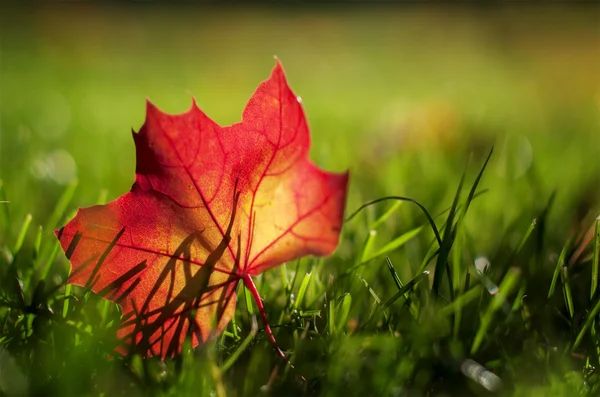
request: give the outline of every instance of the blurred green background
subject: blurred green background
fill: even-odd
[[[166,112],[178,113],[188,109],[193,95],[202,109],[221,125],[238,121],[244,105],[258,83],[268,77],[276,54],[283,64],[292,88],[302,97],[313,134],[312,158],[321,166],[334,170],[350,169],[353,175],[351,208],[366,199],[394,192],[425,198],[424,180],[447,185],[448,166],[457,175],[470,152],[480,159],[495,142],[497,151],[489,177],[508,182],[510,191],[498,191],[510,212],[511,192],[534,171],[548,189],[567,184],[584,185],[598,175],[600,137],[599,94],[600,46],[597,14],[592,7],[483,6],[470,8],[330,6],[265,8],[208,8],[186,6],[112,7],[89,4],[59,5],[6,10],[2,32],[1,97],[1,173],[9,194],[32,203],[37,215],[49,211],[63,184],[76,175],[81,181],[80,204],[90,204],[104,187],[112,198],[128,190],[133,178],[135,156],[130,132],[143,124],[146,97]],[[363,180],[375,181],[361,189]],[[447,167],[428,166],[434,161]]]
[[[224,125],[239,121],[245,103],[259,82],[267,78],[278,56],[293,90],[302,97],[312,134],[311,156],[323,169],[352,172],[348,213],[369,200],[390,194],[414,197],[436,214],[450,205],[463,169],[472,180],[492,146],[496,148],[481,185],[490,190],[473,204],[465,224],[471,247],[490,257],[519,242],[523,232],[556,191],[550,222],[549,241],[557,243],[545,254],[557,256],[573,227],[590,224],[600,209],[600,32],[597,5],[489,5],[453,7],[408,5],[334,5],[336,4],[271,8],[138,5],[61,4],[15,7],[2,6],[0,69],[0,177],[8,215],[1,244],[11,245],[26,213],[32,213],[33,225],[45,224],[67,184],[78,178],[77,190],[68,210],[93,204],[104,194],[108,201],[129,190],[134,179],[135,155],[131,131],[143,125],[146,97],[164,111],[177,114],[189,109],[192,95],[209,117]],[[368,231],[366,223],[348,226],[337,255],[316,273],[325,280],[311,293],[315,303],[330,274],[339,274],[351,266]],[[394,256],[401,277],[411,278],[425,254],[430,233]],[[390,238],[424,222],[416,211],[403,211],[400,217],[384,227],[382,235]],[[379,262],[359,273],[378,291],[394,291]],[[273,358],[268,346],[246,359],[266,366],[251,369],[265,383]],[[52,274],[60,281],[66,276],[67,262],[60,254]],[[345,348],[350,356],[362,348],[360,341],[348,339]],[[33,245],[34,233],[27,234],[26,244]],[[556,259],[547,260],[550,276]],[[49,229],[44,238],[52,241]]]

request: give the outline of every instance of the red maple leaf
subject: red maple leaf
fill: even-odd
[[[136,180],[129,192],[107,204],[80,209],[74,219],[56,233],[62,247],[72,266],[69,283],[90,288],[96,293],[121,305],[123,314],[117,335],[122,344],[116,350],[123,354],[136,352],[146,356],[172,356],[180,352],[184,338],[190,337],[194,347],[220,333],[234,316],[237,284],[242,280],[252,293],[262,316],[269,339],[275,344],[259,295],[251,277],[283,263],[305,255],[329,255],[337,245],[343,217],[348,175],[324,172],[309,160],[310,137],[305,116],[299,100],[288,86],[281,66],[278,62],[269,79],[260,84],[244,109],[242,121],[231,126],[221,127],[204,114],[193,101],[191,109],[181,115],[167,115],[148,102],[146,120],[139,132],[133,134],[136,147]]]

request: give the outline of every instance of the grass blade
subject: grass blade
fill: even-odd
[[[328,306],[327,326],[329,331],[329,335],[333,337],[336,333],[335,313],[336,309],[335,305],[334,303],[330,301]]]
[[[392,263],[389,257],[386,257],[386,263],[396,285],[399,290],[401,290],[403,286],[403,285],[397,273],[394,268]]]
[[[39,257],[43,233],[43,229],[41,225],[38,228],[34,242],[33,251],[33,258],[35,261]]]
[[[312,276],[312,272],[308,273],[306,273],[301,283],[297,297],[293,305],[293,309],[296,309],[301,305],[311,280]]]
[[[574,307],[571,289],[568,271],[568,266],[562,266],[561,269],[562,269],[561,274],[561,279],[563,287],[563,292],[566,306],[567,306],[569,314],[571,319],[573,319],[574,313]]]
[[[580,344],[583,338],[592,325],[595,321],[596,317],[600,311],[600,299],[597,300],[594,306],[587,316],[586,320],[583,326],[578,334],[571,350],[575,350]]]
[[[507,298],[513,290],[518,284],[521,272],[520,269],[514,267],[509,269],[508,273],[505,276],[500,284],[498,293],[493,297],[487,310],[484,314],[477,332],[474,339],[471,349],[471,355],[476,354],[480,347],[486,334],[488,329],[491,325],[494,316],[497,311],[506,304]]]
[[[21,248],[30,225],[32,218],[31,214],[27,214],[20,229],[14,246],[12,251],[13,257],[17,255]]]
[[[365,257],[364,252],[363,255],[362,262],[365,262],[375,258],[386,254],[399,248],[415,237],[423,230],[423,226],[420,226],[405,233],[399,236],[390,242],[385,245],[374,253]]]
[[[337,305],[336,310],[337,313],[336,330],[340,332],[344,329],[347,322],[351,307],[352,301],[350,293],[345,293],[342,298],[341,302]]]
[[[42,280],[46,278],[59,252],[60,248],[60,244],[58,239],[56,239],[53,246],[52,250],[49,255],[40,271],[39,279]]]
[[[242,342],[238,348],[230,355],[225,363],[221,367],[221,372],[226,372],[238,359],[241,354],[247,349],[249,345],[255,337],[258,331],[258,326],[256,316],[251,316],[252,322],[250,333]]]
[[[47,230],[53,230],[58,224],[65,212],[74,195],[78,182],[77,180],[74,180],[69,183],[61,196],[58,201],[51,215],[50,216],[44,229]]]
[[[467,291],[465,289],[461,291],[461,281],[463,272],[462,261],[462,246],[464,239],[464,229],[461,228],[456,231],[455,240],[452,253],[452,264],[453,268],[452,277],[452,287],[455,297]],[[462,305],[458,305],[454,314],[453,334],[455,338],[458,336],[462,319]],[[468,268],[467,273],[468,275]]]
[[[434,273],[434,277],[432,287],[432,292],[435,297],[439,296],[439,291],[446,266],[448,261],[448,257],[453,243],[453,236],[452,229],[455,215],[465,177],[465,173],[463,173],[460,180],[446,223],[443,240],[440,245],[440,251],[437,257]]]
[[[464,293],[456,297],[455,300],[450,303],[439,310],[438,310],[437,314],[440,316],[447,316],[452,314],[458,310],[462,310],[462,308],[474,300],[481,296],[483,288],[481,285],[476,285],[476,286]]]
[[[429,271],[426,270],[414,278],[408,283],[401,288],[399,290],[394,296],[387,301],[383,307],[384,310],[388,308],[392,304],[401,296],[411,291],[415,287],[418,282],[429,275]],[[407,300],[409,298],[406,296]]]
[[[70,295],[71,293],[72,285],[70,284],[66,284],[64,293],[64,297],[62,313],[62,317],[66,319],[69,309]]]
[[[366,280],[360,276],[356,276],[362,281],[369,292],[374,299],[376,303],[376,305],[369,315],[369,317],[367,321],[367,323],[371,320],[377,308],[382,308],[384,317],[386,321],[388,320],[388,316],[386,311],[385,310],[387,306],[386,307],[382,307],[382,301]]]
[[[537,223],[537,219],[534,218],[531,223],[525,234],[519,243],[514,253],[514,255],[518,255],[534,230]]]
[[[598,217],[595,222],[595,231],[593,243],[592,264],[591,284],[590,297],[590,301],[594,298],[598,285],[598,277],[600,249],[600,217]]]
[[[424,206],[415,200],[410,198],[399,196],[388,196],[381,198],[377,199],[362,205],[349,216],[345,220],[344,222],[348,222],[354,218],[359,213],[364,209],[370,206],[384,201],[391,200],[395,200],[411,202],[419,207],[426,217],[434,234],[439,245],[441,245],[442,241],[438,230],[433,219],[430,214]]]
[[[373,257],[372,252],[374,247],[375,239],[377,235],[377,231],[375,230],[370,230],[365,243],[359,264],[361,264],[368,261],[369,259]]]
[[[375,220],[371,226],[371,229],[375,229],[385,222],[398,210],[402,203],[402,201],[397,201],[392,204],[392,205],[388,210],[377,219]]]
[[[568,241],[563,248],[557,262],[554,273],[552,279],[549,291],[546,299],[550,299],[553,295],[555,291],[556,285],[557,280],[560,273],[560,269],[564,266],[564,260],[570,244],[569,241]]]
[[[488,155],[474,182],[468,195],[462,215],[462,219],[465,217],[470,205],[473,200],[477,195],[476,190],[482,178],[484,172],[494,151],[493,145]]]

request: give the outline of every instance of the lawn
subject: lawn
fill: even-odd
[[[600,394],[600,294],[598,290],[600,187],[600,37],[597,9],[592,6],[494,6],[463,8],[403,6],[332,5],[259,9],[255,8],[68,5],[4,8],[0,43],[0,395],[161,395],[252,396],[256,395],[441,396],[591,396]],[[120,308],[85,289],[66,284],[70,266],[52,232],[70,220],[78,208],[111,201],[129,190],[135,178],[135,149],[131,133],[144,123],[146,98],[164,111],[177,114],[188,110],[193,97],[203,111],[222,126],[238,122],[247,99],[275,66],[274,54],[281,60],[291,87],[301,97],[311,130],[311,159],[326,171],[350,171],[346,217],[373,201],[345,223],[337,251],[327,258],[304,257],[254,278],[279,345],[294,364],[293,369],[276,355],[249,293],[240,285],[235,318],[215,341],[164,361],[114,355]]]

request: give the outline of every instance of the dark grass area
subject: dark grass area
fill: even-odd
[[[467,396],[489,395],[498,377],[503,385],[498,395],[597,395],[598,389],[598,229],[600,206],[600,39],[597,14],[593,6],[432,8],[415,7],[338,7],[328,6],[277,9],[100,7],[91,5],[15,8],[2,15],[0,85],[0,395],[314,395]],[[72,217],[77,207],[110,201],[129,189],[134,177],[134,148],[130,132],[143,124],[146,97],[168,113],[187,111],[193,95],[201,108],[221,125],[238,121],[246,100],[274,66],[273,54],[281,59],[292,89],[302,97],[312,133],[312,159],[324,169],[352,172],[347,215],[370,201],[389,196],[410,197],[425,207],[426,213],[412,202],[389,199],[367,207],[345,224],[339,248],[331,258],[304,258],[255,278],[279,345],[296,365],[293,371],[272,350],[256,312],[240,286],[235,320],[215,342],[167,361],[113,356],[119,319],[118,307],[81,288],[64,285],[70,267],[51,232]],[[493,146],[493,153],[475,190],[475,184]],[[427,216],[431,217],[443,243],[438,243]],[[479,374],[476,382],[464,373]]]

